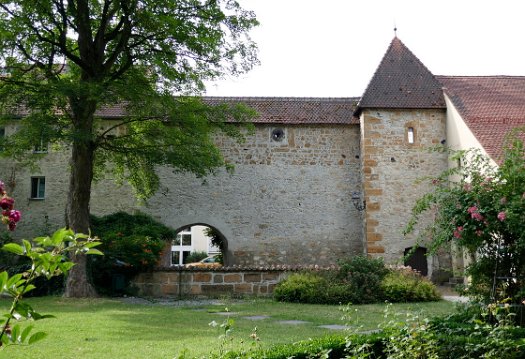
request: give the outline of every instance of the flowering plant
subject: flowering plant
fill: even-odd
[[[472,280],[467,292],[487,300],[493,300],[508,297],[520,304],[525,294],[524,288],[525,280],[525,209],[525,156],[523,142],[517,135],[510,137],[499,166],[495,166],[489,159],[476,150],[463,151],[452,154],[453,160],[460,159],[462,166],[442,173],[438,180],[430,179],[434,185],[432,191],[421,198],[413,209],[413,215],[404,232],[414,232],[419,218],[424,214],[432,213],[436,216],[434,222],[420,233],[430,240],[434,251],[441,246],[452,243],[465,250],[473,259],[466,269]]]
[[[0,207],[2,211],[1,214],[1,222],[6,225],[11,232],[16,228],[17,223],[21,220],[21,215],[20,211],[14,209],[14,199],[8,196],[5,190],[5,186],[4,182],[0,181]]]

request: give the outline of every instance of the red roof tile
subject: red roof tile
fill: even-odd
[[[359,124],[358,119],[352,116],[359,98],[355,97],[349,98],[308,98],[286,97],[204,97],[204,101],[211,104],[224,102],[233,103],[242,103],[252,108],[258,112],[259,116],[252,121],[255,123],[305,124]]]
[[[500,159],[504,145],[505,136],[513,129],[520,126],[525,126],[525,77],[521,76],[437,76],[438,80],[442,83],[444,92],[450,99],[474,135],[489,155],[496,161]]]
[[[230,103],[242,103],[252,108],[257,111],[259,115],[253,121],[253,123],[300,124],[358,124],[359,120],[352,116],[359,98],[355,97],[347,98],[306,98],[284,97],[203,97],[204,101],[209,104]],[[98,111],[96,115],[106,118],[117,118],[123,116],[123,110],[122,106],[113,106],[111,107],[105,107]]]
[[[432,108],[445,108],[445,104],[440,84],[435,77],[411,51],[396,37],[392,41],[388,49],[376,71],[358,105],[357,116],[363,108],[404,108],[408,109],[423,108],[427,109]]]

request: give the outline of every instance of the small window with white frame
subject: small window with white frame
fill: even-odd
[[[409,144],[414,144],[415,140],[415,134],[414,127],[408,127],[407,132],[407,140]]]
[[[45,177],[41,176],[39,177],[31,177],[31,194],[30,198],[33,199],[44,199],[45,197]]]
[[[172,242],[171,251],[172,249],[172,254],[171,265],[183,265],[187,256],[193,251],[191,227],[187,227],[178,232],[175,239]]]

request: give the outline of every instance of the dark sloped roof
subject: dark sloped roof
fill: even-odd
[[[505,136],[513,129],[520,126],[525,126],[525,76],[436,76],[443,86],[445,93],[450,99],[466,123],[485,150],[497,162],[501,157]]]
[[[423,108],[427,109],[432,108],[445,108],[445,104],[440,84],[435,77],[411,51],[396,37],[392,41],[388,49],[363,95],[357,109],[356,116],[365,108],[403,108],[410,109]]]
[[[354,118],[353,116],[359,97],[343,98],[307,98],[285,97],[202,97],[205,102],[212,105],[223,103],[243,103],[257,111],[259,115],[251,122],[256,123],[301,124],[359,124],[358,119]],[[98,116],[106,118],[117,118],[123,116],[123,106],[104,107],[97,112]]]
[[[352,116],[359,98],[358,97],[346,98],[309,98],[287,97],[204,97],[204,101],[211,104],[224,102],[233,103],[242,103],[252,108],[258,112],[259,116],[252,121],[255,123],[271,123],[294,124],[359,124],[358,120]]]

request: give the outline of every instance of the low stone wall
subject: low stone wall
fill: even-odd
[[[272,295],[275,285],[287,276],[290,270],[286,269],[255,269],[221,268],[212,270],[208,269],[192,269],[175,267],[173,268],[160,268],[150,272],[140,274],[134,279],[132,284],[137,287],[141,296],[162,297],[196,297],[201,296],[212,297],[220,295],[247,296],[267,297]]]

